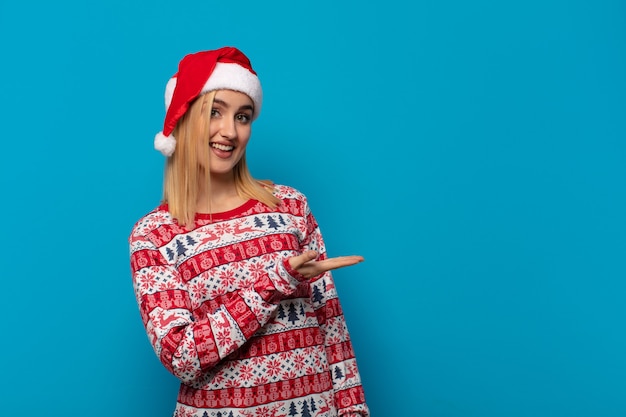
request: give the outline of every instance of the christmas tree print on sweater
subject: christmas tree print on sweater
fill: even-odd
[[[130,239],[133,282],[142,320],[155,353],[166,368],[181,381],[175,412],[176,417],[250,417],[288,416],[336,417],[339,412],[353,417],[369,415],[344,317],[330,272],[307,281],[291,269],[287,259],[306,250],[317,250],[320,259],[326,258],[326,251],[320,231],[304,196],[292,188],[276,185],[276,194],[282,202],[275,210],[255,201],[250,201],[235,210],[221,214],[198,215],[192,228],[184,228],[172,219],[166,206],[160,206],[140,220],[133,229]]]

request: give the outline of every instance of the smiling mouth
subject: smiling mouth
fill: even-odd
[[[226,145],[218,143],[210,143],[210,147],[211,147],[218,150],[228,152],[234,150],[235,147],[234,146]]]

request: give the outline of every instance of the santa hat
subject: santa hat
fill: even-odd
[[[215,50],[199,52],[185,56],[179,63],[178,71],[167,83],[165,93],[166,114],[162,131],[155,136],[154,144],[156,149],[166,156],[171,156],[175,149],[176,141],[172,133],[177,123],[189,108],[191,102],[204,93],[215,90],[228,89],[244,93],[252,99],[254,106],[253,121],[259,115],[262,103],[262,91],[260,82],[247,57],[240,51],[233,47],[225,47]]]

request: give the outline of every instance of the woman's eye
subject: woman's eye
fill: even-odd
[[[210,112],[211,117],[215,117],[219,116],[219,111],[215,109],[211,109],[211,114]]]
[[[249,122],[251,118],[249,115],[245,114],[238,114],[236,117],[239,122],[243,123],[247,123]]]

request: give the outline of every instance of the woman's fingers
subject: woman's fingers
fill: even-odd
[[[303,265],[307,262],[314,260],[317,256],[317,252],[315,251],[310,250],[304,252],[300,255],[289,258],[289,262],[292,268],[297,270]]]
[[[306,277],[309,278],[319,275],[328,271],[348,266],[351,266],[364,261],[362,256],[355,255],[330,258],[320,261],[314,261],[318,254],[314,251],[307,251],[302,254],[289,259],[290,264],[297,272]]]
[[[352,266],[365,260],[362,256],[357,256],[343,256],[339,257],[329,258],[325,260],[317,262],[318,266],[322,268],[322,272],[324,272],[348,266]]]

